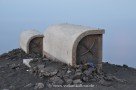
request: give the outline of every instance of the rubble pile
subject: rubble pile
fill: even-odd
[[[114,85],[112,84],[116,82],[121,83],[126,83],[126,81],[122,79],[120,79],[110,74],[102,73],[104,72],[98,73],[95,66],[91,63],[86,63],[78,65],[75,67],[73,67],[61,62],[55,61],[50,60],[46,58],[43,58],[42,55],[34,54],[35,53],[30,54],[26,54],[20,49],[16,49],[6,53],[0,55],[1,59],[3,58],[8,60],[12,62],[12,61],[16,60],[19,61],[19,65],[18,63],[8,64],[7,62],[8,67],[9,67],[15,71],[17,70],[18,71],[22,69],[23,69],[22,62],[26,68],[27,68],[25,72],[28,72],[29,74],[37,77],[37,76],[44,80],[45,81],[46,79],[46,82],[44,84],[40,82],[34,85],[31,83],[29,83],[23,87],[30,87],[34,86],[37,90],[38,87],[39,89],[44,87],[45,86],[50,87],[50,85],[72,85],[83,84],[81,85],[92,83],[96,83],[100,85],[107,86],[109,86],[107,87]]]
[[[116,77],[112,75],[108,75],[103,73],[104,72],[98,73],[95,67],[92,63],[86,63],[83,65],[78,65],[75,67],[70,66],[61,62],[49,60],[46,58],[35,58],[35,59],[29,62],[30,66],[31,66],[29,72],[32,74],[37,75],[42,78],[44,79],[45,77],[47,80],[47,85],[73,85],[89,83],[97,82],[102,85],[105,86],[111,86],[113,82],[117,82],[124,83],[127,81],[120,79],[119,79]]]

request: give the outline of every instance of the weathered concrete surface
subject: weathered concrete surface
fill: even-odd
[[[43,37],[43,35],[37,31],[35,30],[26,30],[28,31],[23,31],[20,36],[20,45],[21,49],[25,51],[27,53],[29,53],[29,45],[32,39],[36,38],[37,37]]]
[[[45,30],[44,35],[45,38],[43,40],[43,50],[44,56],[45,54],[47,58],[54,60],[58,60],[73,66],[77,65],[76,64],[76,55],[77,47],[81,39],[82,39],[86,36],[91,35],[100,35],[104,34],[105,31],[103,29],[93,28],[77,25],[67,24],[58,24],[60,25],[55,25],[51,26]],[[101,68],[102,64],[101,66],[102,62],[101,64],[102,58],[102,38],[101,36],[99,40],[98,38],[98,44],[99,44],[98,46],[100,47],[98,53],[99,60],[100,62],[98,64]]]
[[[33,60],[32,58],[30,59],[23,59],[23,64],[24,64],[29,67],[31,67],[29,63]]]

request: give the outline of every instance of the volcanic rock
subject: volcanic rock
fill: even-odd
[[[37,89],[41,89],[44,88],[44,84],[42,83],[36,83],[35,87],[33,88],[37,90]]]
[[[73,84],[82,84],[82,81],[79,79],[77,79],[73,81]]]
[[[52,76],[56,74],[57,74],[58,70],[58,69],[51,66],[47,66],[49,67],[46,67],[40,70],[41,73],[45,76]]]
[[[52,77],[49,79],[49,81],[50,83],[54,85],[62,85],[64,82],[62,79],[56,76]]]

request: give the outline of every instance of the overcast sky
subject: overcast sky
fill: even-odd
[[[130,66],[136,67],[136,13],[136,0],[0,0],[0,54],[19,47],[19,37],[20,33],[24,30],[35,29],[44,32],[49,25],[60,23],[69,23],[83,25],[93,27],[102,28],[106,30],[104,37],[103,49],[104,51],[103,61],[106,61],[117,64],[127,64]]]

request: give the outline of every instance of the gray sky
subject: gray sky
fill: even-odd
[[[136,30],[136,0],[0,0],[0,53],[6,52],[15,48],[19,47],[19,37],[20,33],[24,30],[31,29],[36,29],[42,32],[50,25],[60,23],[68,23],[77,24],[94,27],[106,29],[106,32],[104,36],[104,55],[103,60],[106,61],[117,64],[127,64],[130,66],[136,67],[136,39],[136,34],[135,36]]]

